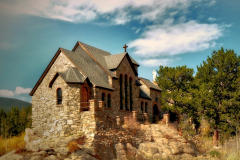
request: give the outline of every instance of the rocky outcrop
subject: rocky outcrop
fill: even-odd
[[[18,154],[17,155],[15,150],[12,151],[0,157],[0,160],[23,160],[23,156],[22,156]]]
[[[84,146],[85,142],[85,140],[84,136],[80,135],[76,135],[61,137],[50,138],[48,137],[43,138],[39,138],[36,134],[34,130],[27,128],[25,131],[26,135],[25,135],[24,139],[26,143],[26,147],[27,153],[23,156],[21,156],[22,159],[39,160],[60,160],[64,159],[75,160],[82,160],[80,159],[87,160],[95,160],[95,153],[93,149],[88,146]],[[11,155],[18,156],[12,152],[8,154]],[[13,159],[8,159],[11,160]]]
[[[78,135],[66,136],[65,137],[45,138],[40,139],[35,135],[35,131],[31,129],[26,129],[26,134],[25,138],[28,155],[24,157],[17,155],[13,152],[8,154],[18,157],[19,159],[44,160],[48,160],[63,159],[70,160],[74,159],[79,160],[83,159],[85,160],[106,159],[126,160],[131,159],[151,159],[155,160],[162,159],[191,159],[195,156],[195,152],[190,143],[185,139],[179,135],[177,131],[165,125],[153,124],[147,125],[139,125],[139,129],[145,136],[146,140],[139,143],[130,143],[136,141],[126,141],[128,140],[111,141],[113,142],[107,141],[109,145],[97,143],[94,147],[90,147],[84,144],[83,138]],[[117,135],[120,140],[121,136],[119,138],[118,132],[124,135],[131,132],[124,132],[121,130],[117,131],[117,129],[113,135]],[[107,140],[103,135],[100,140],[102,141]]]
[[[129,143],[125,144],[121,144],[121,143],[115,145],[116,152],[116,156],[117,160],[126,159],[151,159],[155,160],[164,159],[172,159],[177,160],[184,159],[193,159],[195,155],[195,151],[194,150],[188,142],[181,136],[180,136],[176,130],[172,129],[167,126],[156,124],[153,124],[149,125],[141,125],[141,128],[146,131],[146,134],[148,134],[152,136],[152,141],[150,142],[145,142],[141,143],[138,147],[134,147],[130,144]]]

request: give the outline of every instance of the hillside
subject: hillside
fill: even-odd
[[[20,110],[22,107],[26,107],[31,105],[31,103],[16,99],[10,98],[0,97],[0,109],[5,109],[3,110],[8,111],[12,108],[10,107],[14,107],[18,106]]]

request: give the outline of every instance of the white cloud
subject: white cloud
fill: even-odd
[[[222,34],[223,28],[215,24],[201,24],[194,21],[189,21],[189,22],[177,24],[156,25],[148,27],[147,30],[145,30],[140,38],[133,41],[128,46],[135,49],[135,54],[146,57],[153,57],[171,55],[175,55],[182,54],[188,52],[193,52],[203,50],[215,45],[215,40],[219,38]]]
[[[32,89],[30,88],[16,87],[15,91],[7,90],[0,90],[0,96],[5,97],[13,97],[17,95],[24,94],[29,94],[30,93]]]
[[[15,93],[18,94],[29,94],[30,93],[32,89],[30,88],[28,88],[16,87]]]
[[[212,22],[216,21],[216,18],[212,17],[210,17],[209,16],[208,21]]]
[[[137,11],[138,15],[134,18],[142,21],[147,20],[154,21],[158,18],[169,13],[169,10],[171,10],[169,15],[173,16],[178,13],[179,10],[186,11],[189,6],[195,3],[203,3],[207,2],[213,4],[215,0],[114,0],[59,0],[42,0],[38,1],[34,0],[21,0],[23,1],[16,0],[10,1],[0,2],[0,7],[12,12],[19,14],[25,14],[38,16],[48,18],[57,19],[65,21],[74,22],[83,22],[90,21],[95,19],[99,16],[103,16],[107,14],[111,14],[112,15],[117,11],[122,14],[117,14],[111,17],[111,21],[117,24],[123,24],[133,19],[133,17],[125,16],[131,11]]]
[[[131,20],[131,16],[129,15],[125,12],[118,12],[115,19],[113,20],[114,24],[121,25],[122,25],[130,21]]]
[[[164,66],[170,65],[173,60],[171,59],[147,59],[145,60],[140,60],[140,64],[145,66],[148,67],[157,67],[161,65]]]
[[[0,96],[5,97],[13,97],[14,96],[14,92],[9,90],[0,90]]]

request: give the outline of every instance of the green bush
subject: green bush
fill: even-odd
[[[220,158],[221,156],[220,152],[216,151],[217,150],[213,150],[209,152],[209,154],[211,157],[215,157]]]

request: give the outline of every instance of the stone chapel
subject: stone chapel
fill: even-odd
[[[80,42],[77,42],[72,51],[61,48],[59,48],[32,90],[30,94],[32,97],[32,128],[36,130],[39,137],[50,136],[64,136],[77,133],[81,131],[88,135],[88,138],[94,137],[94,132],[97,128],[101,128],[105,124],[109,123],[113,124],[116,123],[116,116],[122,123],[125,117],[134,115],[140,121],[147,117],[150,122],[154,122],[159,119],[161,111],[161,89],[155,84],[149,80],[144,78],[138,77],[138,69],[139,65],[126,51],[126,44],[125,47],[125,52],[113,55],[108,52]],[[100,113],[104,118],[99,117]]]

